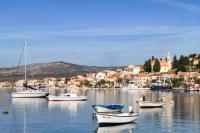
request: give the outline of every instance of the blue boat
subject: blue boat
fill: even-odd
[[[123,109],[124,105],[118,104],[112,104],[108,105],[94,105],[92,106],[95,111],[95,112],[100,113],[108,113],[115,112],[119,112]]]

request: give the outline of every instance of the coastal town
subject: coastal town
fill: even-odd
[[[152,83],[154,83],[159,80],[163,81],[164,79],[166,82],[166,84],[170,84],[174,89],[184,89],[189,87],[192,90],[200,90],[200,75],[199,70],[200,58],[200,54],[192,54],[187,57],[188,61],[188,65],[184,66],[179,66],[181,70],[177,70],[176,66],[177,64],[177,60],[175,56],[172,60],[169,51],[165,57],[160,59],[157,67],[156,64],[156,60],[153,56],[150,60],[149,58],[150,65],[148,69],[147,60],[144,65],[129,65],[121,69],[111,70],[105,70],[95,73],[90,73],[83,75],[78,75],[73,77],[67,78],[64,77],[60,78],[51,77],[47,77],[43,79],[31,79],[27,80],[27,84],[34,87],[47,87],[66,88],[71,86],[75,86],[81,88],[121,88],[125,86],[129,85],[130,82],[134,83],[137,87],[141,88],[146,87],[150,87]],[[24,79],[13,82],[14,81],[1,81],[0,86],[5,88],[18,87],[22,87],[25,82]]]
[[[0,98],[0,133],[200,133],[200,19],[200,0],[0,0]]]

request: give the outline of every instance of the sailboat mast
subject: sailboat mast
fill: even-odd
[[[25,61],[25,85],[27,82],[27,75],[26,70],[27,72],[27,65],[26,67],[27,63],[26,60],[27,62],[26,57],[26,41],[25,39],[24,46],[24,55],[25,59],[24,57]]]
[[[26,133],[26,109],[25,107],[24,114],[24,122],[23,133]]]

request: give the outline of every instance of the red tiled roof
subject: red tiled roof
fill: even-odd
[[[178,76],[188,76],[190,74],[187,72],[178,72]]]
[[[119,78],[120,76],[120,74],[118,73],[114,73],[116,74],[109,75],[108,78]]]
[[[140,73],[139,72],[138,77],[147,77],[149,76],[145,73]]]

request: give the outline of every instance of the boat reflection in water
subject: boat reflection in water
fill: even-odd
[[[34,107],[34,109],[40,108],[40,106],[42,106],[48,101],[46,99],[40,98],[24,98],[26,99],[22,98],[12,98],[12,104],[15,106],[23,106],[30,107]]]
[[[48,102],[48,108],[50,111],[57,110],[68,111],[72,113],[77,113],[78,107],[80,106],[84,106],[86,103],[86,101],[61,101],[57,102],[53,101],[49,101],[51,102]]]
[[[150,114],[149,113],[151,114],[156,113],[162,113],[164,109],[165,108],[141,108],[140,107],[139,112],[144,114],[146,113]]]
[[[127,124],[113,126],[101,126],[96,129],[96,133],[120,133],[124,132],[133,133],[135,128],[137,128],[137,123],[131,123]]]

